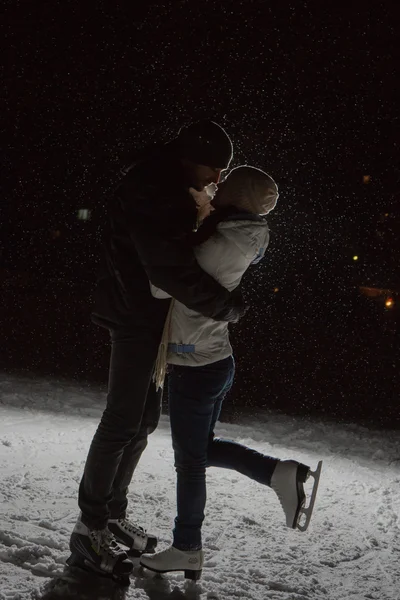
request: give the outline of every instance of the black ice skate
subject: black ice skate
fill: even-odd
[[[78,519],[70,539],[70,545],[71,555],[66,562],[69,567],[79,567],[84,569],[112,579],[123,585],[129,585],[129,575],[133,569],[133,563],[129,560],[125,551],[121,548],[108,528],[100,530],[92,530],[87,527]]]
[[[322,465],[322,461],[319,461],[317,468],[314,472],[307,466],[292,460],[278,462],[271,479],[271,486],[277,494],[285,514],[287,526],[304,532],[308,527],[312,514],[318,488]],[[306,508],[306,495],[304,489],[304,484],[311,475],[315,479],[308,506]],[[303,523],[300,523],[302,515],[306,515]]]
[[[154,553],[158,540],[154,535],[147,534],[147,532],[142,528],[125,518],[120,519],[110,519],[108,522],[108,528],[114,535],[118,543],[123,544],[129,548],[128,554],[132,556],[139,556],[144,553]]]

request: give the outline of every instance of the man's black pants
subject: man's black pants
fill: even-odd
[[[152,376],[162,331],[157,329],[153,330],[137,328],[111,331],[112,343],[107,404],[100,423],[91,444],[79,490],[79,506],[82,513],[82,522],[90,528],[101,529],[106,526],[109,518],[123,518],[126,512],[128,487],[143,451],[147,445],[147,436],[155,430],[159,421],[161,410],[161,393],[156,391]]]

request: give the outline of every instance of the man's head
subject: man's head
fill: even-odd
[[[220,186],[212,202],[214,208],[221,208],[224,206],[233,206],[239,210],[244,210],[254,214],[265,215],[275,208],[279,196],[277,184],[268,174],[257,168],[245,165],[237,167],[231,171],[226,179]]]
[[[208,185],[212,183],[218,183],[221,172],[227,168],[232,158],[233,150],[231,141],[224,129],[212,121],[205,120],[194,123],[186,127],[181,128],[176,139],[176,144],[178,155],[185,169],[186,177],[189,185],[199,191],[201,191]]]

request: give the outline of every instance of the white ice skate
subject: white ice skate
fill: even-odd
[[[292,460],[278,462],[271,479],[271,486],[278,496],[286,517],[286,525],[294,529],[298,529],[304,532],[308,527],[312,514],[316,497],[322,466],[322,461],[319,461],[317,468],[314,472],[307,466]],[[306,495],[304,489],[304,484],[311,475],[315,479],[308,506],[306,508]],[[306,515],[304,523],[300,523],[302,515]]]
[[[204,559],[204,555],[202,550],[190,551],[182,551],[172,546],[164,551],[149,555],[145,554],[141,557],[140,562],[141,566],[153,571],[160,573],[165,573],[175,571],[184,571],[185,578],[197,581],[201,576]]]
[[[139,556],[144,553],[153,553],[157,544],[157,540],[156,536],[149,534],[141,527],[127,519],[123,518],[124,519],[110,519],[108,522],[108,528],[113,533],[116,538],[117,542],[123,544],[129,548],[128,554],[132,556]]]
[[[116,541],[114,536],[107,527],[101,530],[90,529],[86,526],[78,519],[71,536],[70,541],[70,547],[71,555],[66,562],[69,567],[79,567],[105,577],[111,578],[123,585],[129,585],[129,575],[133,569],[133,564],[128,558],[126,553],[119,545]]]

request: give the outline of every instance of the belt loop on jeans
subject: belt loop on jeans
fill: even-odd
[[[194,353],[195,351],[195,345],[191,344],[179,344],[169,343],[168,345],[168,349],[170,352],[177,353]]]

